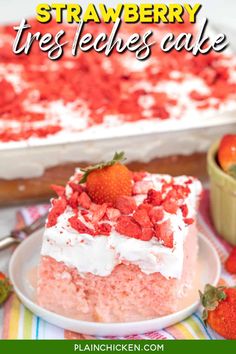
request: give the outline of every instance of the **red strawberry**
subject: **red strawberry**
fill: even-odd
[[[165,211],[172,214],[176,214],[177,210],[178,210],[178,206],[177,201],[175,198],[166,198],[162,204],[163,207]]]
[[[139,239],[142,235],[142,231],[140,226],[138,225],[133,217],[129,216],[123,216],[123,215],[118,218],[116,227],[115,228],[118,233],[131,237]]]
[[[149,212],[149,216],[151,220],[152,223],[155,224],[160,221],[164,218],[164,212],[162,208],[160,207],[156,207],[152,208]]]
[[[80,233],[90,234],[90,235],[94,236],[95,233],[94,230],[93,230],[88,227],[83,223],[79,220],[77,215],[75,215],[68,219],[69,222],[72,228],[73,228]]]
[[[147,241],[151,240],[154,235],[154,231],[153,228],[147,227],[149,228],[142,228],[142,234],[140,238],[140,240]]]
[[[121,214],[119,210],[114,208],[110,208],[112,207],[108,208],[107,208],[106,212],[107,216],[110,221],[116,221]]]
[[[186,204],[184,204],[179,208],[181,208],[182,214],[184,218],[186,218],[188,214],[188,208]]]
[[[72,207],[70,208],[76,209],[78,206],[78,193],[76,190],[75,193],[74,191],[68,200],[68,205]]]
[[[119,196],[116,200],[115,202],[115,206],[122,214],[127,215],[132,213],[136,208],[136,203],[133,197],[125,196]]]
[[[236,247],[234,247],[230,254],[225,263],[225,267],[228,272],[234,274],[236,274]]]
[[[152,224],[149,217],[147,210],[143,209],[137,209],[133,215],[133,216],[136,222],[142,227],[147,228],[152,227]]]
[[[83,190],[82,186],[74,182],[69,182],[68,184],[72,189],[75,193],[75,191],[78,192],[79,196],[83,191]]]
[[[3,107],[1,106],[7,105],[13,102],[16,96],[16,93],[12,84],[8,81],[4,79],[1,79],[0,82],[0,93],[1,91],[0,100],[0,106]]]
[[[202,316],[204,321],[215,331],[222,336],[227,339],[236,339],[236,288],[230,288],[220,287],[216,288],[208,283],[204,288],[204,293],[200,292],[200,296],[201,302],[204,308],[203,314]]]
[[[56,194],[60,197],[63,197],[65,194],[65,188],[64,186],[56,185],[52,184],[51,187]]]
[[[146,210],[149,214],[149,211],[153,208],[152,204],[149,204],[145,202],[145,203],[140,204],[137,209],[140,210]]]
[[[147,199],[146,197],[145,202],[149,203],[155,206],[160,206],[162,202],[162,193],[159,191],[153,190],[155,189],[150,189],[147,194]]]
[[[49,212],[47,222],[47,226],[48,228],[53,226],[56,225],[57,221],[57,219],[65,210],[67,206],[66,200],[64,199],[54,199],[52,202],[52,207],[50,211]]]
[[[92,223],[96,223],[98,222],[102,219],[106,212],[107,208],[107,204],[105,203],[101,205],[96,204],[92,203],[90,209],[91,210],[93,215],[92,218]]]
[[[89,209],[91,204],[91,200],[90,198],[86,192],[82,192],[78,197],[78,205],[85,209]],[[76,192],[77,194],[79,193],[77,192]]]
[[[89,195],[94,202],[98,204],[109,203],[114,204],[116,200],[119,196],[131,196],[132,190],[132,184],[131,173],[128,168],[120,163],[124,158],[124,152],[120,153],[116,153],[111,161],[104,163],[99,164],[88,168],[84,170],[84,175],[79,183],[87,182],[86,186]]]
[[[223,170],[231,175],[235,178],[236,178],[236,134],[232,134],[234,135],[225,135],[221,140],[218,152],[218,160],[220,165]]]
[[[194,223],[194,219],[192,218],[184,218],[184,222],[188,225],[193,224]]]
[[[173,233],[171,229],[171,225],[169,220],[168,220],[159,224],[155,224],[154,229],[155,227],[155,234],[160,243],[162,243],[165,247],[172,248],[173,248]]]
[[[0,304],[1,304],[8,298],[9,294],[12,289],[9,279],[6,277],[4,273],[0,272]]]
[[[189,195],[190,191],[190,190],[188,186],[178,185],[173,185],[173,188],[176,193],[177,198],[180,199],[186,198]]]
[[[102,224],[98,224],[96,228],[96,232],[100,235],[109,236],[111,231],[111,225],[107,223],[100,223]]]

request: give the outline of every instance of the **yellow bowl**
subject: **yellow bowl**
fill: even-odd
[[[225,240],[234,245],[236,245],[236,179],[229,175],[224,172],[220,167],[217,162],[217,153],[219,145],[219,141],[211,146],[208,152],[207,158],[208,172],[210,180],[210,206],[211,216],[215,227],[217,231]]]

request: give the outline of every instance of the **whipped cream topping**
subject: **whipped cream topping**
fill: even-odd
[[[166,278],[180,278],[182,273],[183,261],[184,256],[183,253],[184,242],[190,226],[185,224],[180,210],[175,214],[165,212],[164,220],[170,220],[170,226],[173,233],[174,247],[170,248],[166,247],[162,244],[154,237],[148,241],[144,241],[123,235],[116,231],[114,222],[110,222],[112,229],[109,236],[102,235],[94,236],[87,234],[78,232],[72,228],[68,220],[73,214],[72,208],[67,207],[63,214],[58,217],[56,225],[45,229],[41,254],[43,256],[48,256],[53,258],[59,262],[64,262],[67,266],[76,268],[80,274],[90,273],[100,276],[108,276],[118,264],[130,264],[138,266],[144,274],[148,274],[159,272]],[[189,211],[187,216],[195,218],[198,200],[202,189],[201,184],[198,180],[192,178],[192,182],[189,186],[190,192],[185,200],[187,206]],[[143,180],[152,188],[156,190],[160,190],[162,185],[161,179],[170,180],[171,176],[161,175],[155,175],[147,174]],[[182,175],[173,179],[176,184],[183,185],[190,178]],[[140,194],[134,197],[138,206],[147,195]],[[66,186],[66,193],[71,194],[70,189]]]

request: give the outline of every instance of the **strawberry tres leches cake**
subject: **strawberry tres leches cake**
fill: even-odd
[[[124,153],[115,155],[111,161],[82,170],[77,170],[65,187],[54,186],[59,198],[53,199],[44,234],[38,273],[37,300],[42,307],[62,315],[90,321],[109,322],[133,321],[149,319],[169,314],[179,310],[192,286],[196,269],[198,248],[197,239],[196,216],[198,202],[201,192],[201,184],[196,178],[183,176],[174,177],[143,172],[132,173],[121,162]]]

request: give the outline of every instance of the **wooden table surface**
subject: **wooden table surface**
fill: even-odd
[[[76,167],[83,167],[89,164],[77,162],[79,163],[73,163],[62,165],[47,169],[41,177],[25,179],[20,179],[8,180],[0,179],[0,206],[3,206],[42,201],[47,201],[54,195],[49,185],[54,184],[64,185],[67,182],[69,177],[73,174]],[[154,159],[148,163],[137,162],[133,162],[127,165],[133,171],[145,170],[154,173],[169,174],[174,176],[181,175],[189,175],[198,177],[203,182],[207,181],[206,160],[206,153],[197,153],[189,156],[174,156]]]

